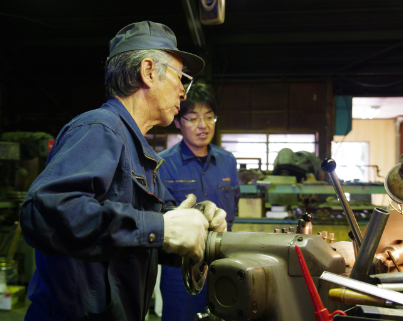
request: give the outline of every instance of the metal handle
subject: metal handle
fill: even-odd
[[[339,199],[345,213],[346,213],[349,225],[352,232],[355,240],[359,248],[361,247],[363,237],[360,229],[356,220],[353,212],[351,208],[348,203],[337,176],[335,172],[336,163],[333,159],[329,158],[325,158],[321,163],[321,167],[324,172],[328,173],[330,177],[337,195]]]
[[[199,264],[194,264],[190,258],[182,257],[182,276],[184,285],[187,292],[192,295],[196,295],[200,293],[203,288],[207,275],[208,270],[208,266],[205,260],[205,254],[203,259]],[[192,207],[201,211],[203,210],[203,204],[197,203]]]
[[[220,246],[223,233],[213,232],[209,231],[207,237],[204,258],[200,264],[194,265],[192,261],[189,259],[182,258],[182,275],[185,288],[187,292],[193,295],[199,294],[204,285],[207,275],[208,270],[208,266],[215,260],[220,258]]]
[[[184,285],[187,292],[192,295],[196,295],[200,293],[203,288],[207,275],[208,270],[208,266],[204,258],[199,264],[194,264],[190,258],[182,257],[182,276]],[[174,210],[178,208],[177,206],[170,206],[162,208],[162,213],[165,213],[171,210]],[[203,204],[197,203],[192,207],[203,212]]]
[[[200,293],[203,288],[207,276],[208,268],[208,264],[203,261],[198,264],[194,265],[191,259],[183,257],[182,260],[182,275],[185,288],[188,293],[192,295],[196,295]]]

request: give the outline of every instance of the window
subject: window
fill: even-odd
[[[331,147],[331,154],[336,163],[336,172],[338,179],[346,181],[351,181],[370,182],[369,158],[369,142],[334,142],[333,140]],[[373,176],[374,172],[370,175]],[[370,180],[376,179],[374,178]]]
[[[163,134],[146,134],[145,137],[148,143],[153,149],[157,153],[162,151],[165,147],[165,135]]]
[[[169,148],[182,140],[182,135],[178,134],[146,134],[145,137],[150,146],[152,147],[154,151],[158,153],[166,149],[167,148]]]
[[[183,137],[181,134],[168,134],[167,137],[167,147],[165,148],[169,148],[173,146],[181,141]]]
[[[318,144],[315,134],[221,134],[221,147],[233,153],[238,160],[238,168],[242,165],[248,169],[257,168],[259,167],[259,158],[261,163],[261,170],[273,170],[274,161],[279,151],[284,148],[289,148],[295,152],[302,151],[306,151],[316,153]]]

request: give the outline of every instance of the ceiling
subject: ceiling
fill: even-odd
[[[403,116],[403,97],[354,97],[352,104],[352,114],[353,118],[366,119],[390,119],[395,118],[399,116]]]
[[[179,49],[200,55],[205,59],[207,67],[199,77],[211,82],[217,88],[225,82],[278,82],[332,80],[334,95],[352,95],[356,97],[378,97],[403,96],[403,2],[399,0],[342,0],[334,1],[312,0],[226,0],[225,22],[218,25],[201,25],[199,17],[199,0],[150,0],[146,1],[120,0],[111,1],[99,0],[85,1],[18,0],[3,2],[0,11],[0,87],[2,100],[6,99],[8,108],[12,108],[11,101],[28,95],[33,101],[46,97],[62,108],[67,115],[69,111],[62,98],[54,92],[65,90],[63,95],[67,98],[77,94],[75,84],[91,84],[96,91],[102,92],[103,79],[103,64],[108,54],[108,41],[124,26],[136,21],[149,20],[166,24],[173,30],[177,37]],[[83,94],[88,95],[88,87]]]

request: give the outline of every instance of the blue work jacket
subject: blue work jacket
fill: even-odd
[[[159,173],[164,184],[170,193],[178,204],[184,200],[188,194],[193,193],[196,197],[198,202],[209,200],[213,202],[220,208],[224,209],[227,214],[227,228],[229,232],[233,224],[235,216],[238,210],[238,203],[240,195],[240,191],[235,157],[229,152],[212,144],[208,144],[208,154],[207,159],[204,165],[193,153],[183,141],[158,154],[166,161],[161,165]],[[170,201],[168,192],[165,199]]]
[[[160,177],[170,193],[165,194],[165,200],[170,202],[174,200],[179,204],[191,193],[195,194],[198,202],[208,199],[227,212],[227,230],[231,230],[238,207],[240,192],[237,173],[236,160],[231,153],[212,144],[208,145],[208,154],[204,166],[199,158],[195,156],[183,141],[158,154],[166,161],[160,166]],[[162,321],[183,321],[194,320],[196,313],[203,312],[206,305],[207,294],[206,287],[198,295],[194,296],[187,293],[183,285],[181,269],[162,265],[161,284],[161,291],[163,298],[163,310]]]
[[[63,128],[56,139],[44,170],[32,184],[22,207],[20,220],[23,234],[27,243],[36,249],[36,270],[28,287],[28,296],[32,303],[26,315],[26,320],[144,320],[154,288],[157,271],[158,249],[163,246],[164,226],[161,210],[165,189],[157,174],[157,170],[163,160],[149,146],[133,118],[117,99],[111,97],[101,108],[79,115]]]

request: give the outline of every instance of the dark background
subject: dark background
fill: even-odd
[[[332,122],[332,110],[328,98],[335,95],[372,96],[403,96],[403,4],[402,0],[392,1],[349,0],[327,1],[303,0],[226,0],[225,23],[218,25],[201,25],[198,18],[199,4],[198,0],[96,1],[15,0],[2,2],[0,13],[0,131],[42,131],[55,135],[66,122],[81,112],[99,107],[104,102],[103,81],[103,64],[108,54],[108,41],[123,27],[132,22],[148,20],[165,24],[173,30],[177,37],[179,49],[201,55],[207,63],[206,70],[198,77],[213,85],[222,106],[222,113],[231,121],[221,129],[242,128],[242,110],[248,110],[244,129],[275,130],[285,132],[319,132],[325,118]],[[293,121],[299,123],[305,109],[313,115],[316,107],[304,103],[300,96],[308,92],[317,95],[319,104],[327,105],[330,112],[318,113],[317,125],[295,126],[290,115],[294,111],[301,112]],[[271,117],[283,112],[285,107],[287,112],[274,123],[285,122],[276,127],[272,122],[262,122],[262,115],[271,111]],[[236,127],[230,118],[233,110],[239,113],[240,123]],[[193,9],[197,23],[191,23],[188,2]],[[199,44],[194,34],[197,30],[200,40]],[[331,134],[330,128],[327,132],[329,142]],[[310,124],[309,116],[305,121]]]

